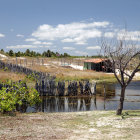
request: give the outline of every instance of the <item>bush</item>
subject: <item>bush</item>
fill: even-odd
[[[1,91],[0,89],[0,111],[3,113],[10,112],[19,111],[23,110],[21,111],[25,112],[27,107],[27,106],[31,105],[30,106],[40,102],[39,93],[34,89],[29,89],[26,85],[26,84],[20,81],[20,82],[12,84],[14,85],[9,84],[9,82],[6,83],[6,87],[8,88],[3,87]]]

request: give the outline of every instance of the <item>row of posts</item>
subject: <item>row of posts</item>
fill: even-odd
[[[35,87],[38,92],[39,92],[41,96],[69,96],[86,95],[92,95],[96,94],[96,82],[94,82],[84,81],[85,82],[77,81],[79,82],[75,81],[66,82],[64,81],[60,81],[57,83],[53,80],[41,80],[37,82],[36,83]]]

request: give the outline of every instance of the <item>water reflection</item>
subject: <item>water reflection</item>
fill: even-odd
[[[71,112],[80,111],[99,110],[116,110],[117,107],[119,103],[120,93],[120,86],[117,84],[98,84],[97,86],[97,90],[96,95],[90,96],[77,97],[73,96],[67,96],[63,97],[55,96],[57,97],[52,96],[46,97],[41,97],[42,102],[39,106],[35,108],[31,107],[28,107],[27,112],[37,111],[42,112]],[[124,106],[124,109],[140,109],[140,81],[138,81],[130,84],[126,90],[126,94]]]
[[[40,107],[39,106],[38,111],[47,112],[64,112],[79,111],[83,111],[90,110],[93,103],[94,103],[96,107],[96,103],[95,101],[97,100],[92,100],[95,98],[89,97],[60,97],[56,96],[58,97],[42,97],[42,103]]]

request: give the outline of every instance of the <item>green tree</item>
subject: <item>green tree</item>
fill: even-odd
[[[30,56],[30,50],[28,48],[25,52],[25,56]]]
[[[13,50],[9,50],[9,54],[8,52],[9,56],[14,56],[14,54]]]
[[[4,50],[2,49],[0,50],[3,54],[4,52]]]

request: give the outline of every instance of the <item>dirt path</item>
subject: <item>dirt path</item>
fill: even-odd
[[[126,140],[139,140],[140,138],[140,111],[128,111],[129,115],[121,116],[116,116],[114,111],[90,111],[88,112],[83,112],[61,113],[42,113],[22,114],[18,114],[15,117],[7,116],[0,115],[0,140],[53,140],[58,139],[63,140],[61,139],[74,140],[108,140],[112,139],[113,140],[119,140],[117,139]]]

